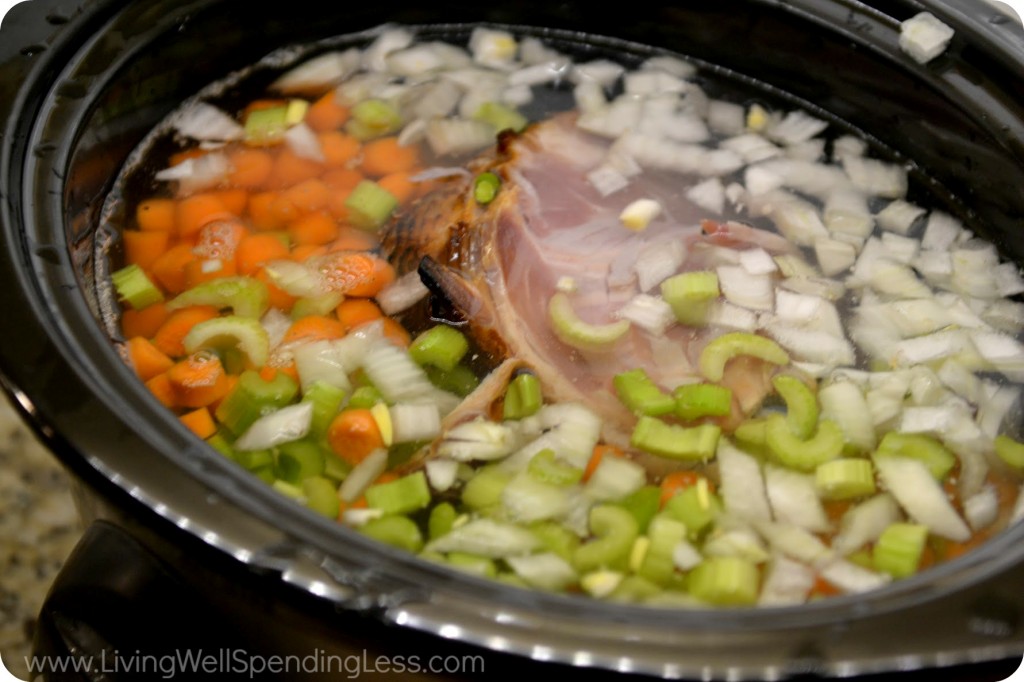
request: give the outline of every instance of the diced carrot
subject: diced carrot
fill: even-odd
[[[190,306],[172,312],[165,322],[158,329],[153,338],[153,344],[161,351],[172,358],[183,356],[185,352],[183,342],[186,335],[197,324],[218,317],[217,309],[212,306]]]
[[[227,155],[233,169],[227,178],[231,185],[248,189],[258,189],[264,186],[271,174],[274,164],[273,156],[265,150],[252,148],[241,148]]]
[[[408,331],[402,325],[392,318],[384,317],[382,321],[383,323],[383,331],[385,338],[389,339],[393,344],[403,348],[408,348],[411,343],[411,337]]]
[[[185,266],[185,281],[186,289],[190,289],[202,283],[226,277],[231,277],[237,274],[234,256],[227,258],[194,259]]]
[[[285,225],[299,219],[303,215],[303,211],[283,192],[278,192],[271,202],[269,208],[273,220],[279,225]]]
[[[176,201],[172,199],[160,198],[153,198],[141,202],[136,209],[136,222],[140,230],[149,231],[172,232],[175,228]]]
[[[216,433],[216,425],[209,411],[206,407],[202,407],[191,412],[184,414],[179,417],[183,424],[199,437],[205,440]]]
[[[145,385],[161,404],[169,408],[173,408],[177,406],[176,397],[173,390],[167,372],[157,375],[145,382]]]
[[[665,475],[660,485],[661,493],[660,503],[662,507],[673,497],[684,489],[697,484],[701,477],[700,475],[693,471],[677,471]]]
[[[819,577],[815,581],[814,585],[810,592],[810,596],[820,596],[825,597],[836,596],[842,594],[842,590],[841,590],[823,578]]]
[[[147,307],[139,311],[130,308],[122,311],[121,324],[122,332],[126,338],[139,337],[151,339],[170,315],[165,303],[161,302]]]
[[[325,164],[329,167],[335,168],[343,166],[350,161],[358,156],[361,146],[358,140],[351,136],[335,130],[319,133],[319,140],[322,152],[325,158]]]
[[[620,457],[624,456],[623,451],[616,446],[604,444],[599,444],[594,447],[592,455],[585,469],[582,480],[587,481],[597,469],[605,456],[613,456]]]
[[[367,299],[351,298],[343,301],[335,310],[338,319],[347,331],[351,330],[382,318],[383,314],[377,304]]]
[[[280,229],[284,226],[284,222],[278,219],[272,208],[278,197],[277,192],[262,192],[250,196],[248,207],[249,218],[254,229],[258,231],[267,231]]]
[[[319,175],[322,170],[322,165],[314,161],[300,157],[288,149],[282,149],[277,155],[271,175],[268,181],[268,187],[275,189],[282,189],[290,187]]]
[[[385,446],[377,423],[369,409],[350,409],[339,413],[332,421],[328,429],[327,439],[330,446],[335,454],[349,463],[355,465],[362,461],[375,450]]]
[[[327,249],[323,245],[311,244],[300,244],[292,248],[290,258],[297,262],[304,262],[312,258],[327,254]]]
[[[265,264],[271,261],[289,258],[289,249],[277,236],[263,233],[244,237],[239,243],[235,251],[235,260],[237,272],[242,275],[252,275]]]
[[[145,382],[157,375],[167,371],[174,364],[172,360],[144,337],[138,336],[130,339],[127,343],[127,350],[133,367],[138,377]]]
[[[248,204],[249,194],[247,190],[242,188],[233,188],[211,192],[212,195],[218,198],[229,212],[238,217],[244,215]]]
[[[329,251],[367,251],[375,249],[379,244],[378,240],[372,233],[354,228],[346,227],[341,229],[337,238],[334,242],[329,245]]]
[[[171,233],[163,231],[146,231],[128,230],[123,233],[126,260],[127,264],[135,264],[144,269],[149,270],[153,264],[167,249]]]
[[[406,204],[414,197],[417,190],[417,184],[412,182],[409,178],[413,175],[407,171],[400,171],[383,176],[376,182],[379,186],[388,191],[398,199],[401,204]]]
[[[224,204],[220,196],[211,193],[195,194],[180,201],[177,206],[177,230],[179,235],[186,236],[195,234],[206,224],[215,220],[229,219],[235,217]]]
[[[260,369],[258,373],[261,379],[267,382],[271,382],[275,379],[277,375],[279,370],[275,367],[269,365],[265,365]]]
[[[298,245],[326,245],[335,239],[340,231],[338,225],[333,217],[321,211],[317,211],[301,218],[289,225],[288,230],[293,242]]]
[[[321,265],[321,272],[325,278],[328,288],[349,295],[359,297],[373,297],[386,286],[394,281],[396,276],[393,267],[386,261],[370,253],[354,251],[340,251],[330,254],[330,258]]]
[[[338,168],[326,172],[322,177],[322,181],[335,191],[348,191],[352,189],[357,185],[365,178],[359,171],[347,168]]]
[[[261,268],[255,274],[256,279],[260,280],[267,286],[269,297],[269,302],[272,307],[285,312],[290,311],[297,299],[275,285],[267,274],[265,270]]]
[[[216,258],[233,260],[238,244],[249,233],[241,221],[237,220],[218,220],[207,224],[199,231],[197,241],[193,251],[197,258],[211,259]]]
[[[296,363],[294,361],[286,365],[281,366],[277,368],[280,372],[288,376],[298,383],[300,382],[300,377],[299,377]]]
[[[207,151],[197,147],[177,152],[173,154],[169,157],[169,162],[170,166],[175,166],[187,160],[200,158],[206,155]]]
[[[215,414],[221,402],[228,397],[235,388],[239,379],[238,375],[231,374],[227,374],[225,380],[227,384],[224,394],[222,397],[212,402],[206,407],[212,412],[210,413]]]
[[[339,223],[346,224],[350,223],[350,213],[346,202],[353,190],[350,188],[345,190],[337,190],[331,196],[328,202],[328,209],[331,214]]]
[[[299,211],[306,213],[320,210],[326,207],[331,193],[330,188],[323,182],[315,177],[295,185],[282,192],[282,195],[292,202]]]
[[[337,339],[344,337],[346,332],[341,323],[334,319],[322,316],[306,316],[292,323],[281,342],[285,344],[301,340],[312,341]]]
[[[177,244],[169,249],[154,262],[151,269],[152,274],[159,284],[167,291],[173,294],[180,293],[186,289],[185,269],[187,265],[195,259],[191,246],[187,244]]]
[[[173,392],[179,405],[193,408],[204,407],[225,395],[228,387],[224,370],[216,355],[206,352],[193,354],[173,365],[167,374]]]
[[[397,137],[389,136],[370,141],[363,145],[361,169],[369,176],[378,178],[389,174],[408,171],[415,167],[419,164],[419,154],[416,146],[400,146]]]
[[[349,115],[348,108],[339,103],[335,91],[331,90],[311,105],[306,114],[305,123],[315,131],[320,132],[339,129],[348,119]]]

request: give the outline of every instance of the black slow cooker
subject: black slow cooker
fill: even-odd
[[[920,669],[919,679],[1002,679],[1016,668],[1024,651],[1024,524],[1005,531],[977,552],[881,590],[786,609],[682,611],[623,606],[522,590],[466,576],[380,545],[295,505],[208,448],[156,402],[125,365],[99,321],[112,305],[102,275],[99,212],[112,181],[134,147],[180,100],[283,45],[315,41],[392,22],[413,25],[490,23],[552,29],[553,38],[582,44],[588,34],[662,48],[727,69],[846,122],[911,166],[916,181],[949,198],[948,208],[1020,263],[1024,255],[1024,29],[983,0],[637,0],[621,5],[534,0],[449,3],[443,7],[414,2],[326,3],[315,0],[257,3],[234,0],[147,0],[143,2],[34,0],[13,9],[0,31],[0,224],[0,309],[5,323],[0,342],[3,386],[76,480],[87,533],[57,580],[41,615],[35,650],[90,662],[77,672],[49,673],[47,679],[130,680],[211,673],[219,677],[296,678],[330,670],[337,679],[372,672],[416,672],[437,678],[587,672],[592,676],[621,673],[704,679],[773,679],[803,675],[842,677]],[[929,10],[957,32],[947,52],[924,66],[898,49],[899,23],[923,10]]]

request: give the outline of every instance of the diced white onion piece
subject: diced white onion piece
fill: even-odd
[[[572,566],[559,556],[550,552],[526,556],[516,556],[508,557],[506,561],[515,573],[530,586],[539,589],[556,591],[561,590],[577,580],[576,573]]]
[[[327,292],[322,288],[319,278],[310,268],[303,264],[286,260],[276,260],[265,264],[264,269],[273,284],[292,296],[299,297],[314,298]]]
[[[580,585],[586,593],[595,598],[602,599],[612,594],[619,586],[625,577],[623,573],[616,571],[605,569],[598,569],[583,576],[580,580]]]
[[[324,91],[339,84],[358,69],[361,59],[361,53],[356,47],[342,52],[332,51],[314,57],[291,69],[272,83],[270,89],[287,94],[296,93],[316,93]]]
[[[999,509],[999,501],[995,489],[991,486],[986,486],[978,493],[967,498],[963,501],[964,515],[973,530],[979,531],[989,526],[996,521]]]
[[[841,559],[827,565],[820,571],[820,576],[833,585],[846,592],[855,593],[864,592],[880,588],[891,582],[891,577],[886,574],[869,570],[851,562]]]
[[[958,412],[954,406],[909,406],[904,409],[901,418],[899,430],[904,433],[921,433],[935,435],[941,435],[952,425],[956,418]]]
[[[280,409],[257,419],[234,443],[234,449],[241,451],[248,451],[268,449],[278,445],[303,438],[310,430],[313,412],[312,402],[301,402]]]
[[[508,519],[520,523],[529,523],[563,517],[569,510],[569,497],[567,488],[541,482],[535,477],[524,471],[515,476],[503,489],[501,497],[501,505]]]
[[[611,88],[625,72],[625,68],[616,62],[600,59],[573,65],[570,80],[576,84],[587,82],[594,83],[604,88]]]
[[[646,59],[641,65],[639,69],[662,71],[681,79],[688,79],[693,77],[696,73],[696,67],[689,63],[678,58],[669,56],[657,56]]]
[[[1024,278],[1022,278],[1019,267],[1014,263],[1003,263],[996,267],[995,272],[995,281],[999,297],[1010,297],[1024,292]]]
[[[938,379],[951,391],[973,404],[978,404],[982,399],[982,382],[972,371],[956,360],[948,360],[942,364],[937,373]]]
[[[811,162],[817,162],[824,157],[825,145],[825,140],[820,138],[809,140],[785,147],[785,155],[789,158],[802,161]]]
[[[626,73],[623,77],[624,92],[630,95],[654,95],[666,93],[681,93],[686,91],[687,85],[682,79],[664,71],[658,70],[640,70]]]
[[[440,414],[437,405],[425,404],[396,404],[389,408],[393,431],[393,442],[402,443],[431,440],[437,437],[441,432]]]
[[[377,345],[368,351],[363,361],[363,369],[372,383],[389,402],[397,403],[433,394],[434,388],[423,369],[416,364],[405,350],[386,343]]]
[[[814,476],[801,473],[778,466],[768,465],[765,469],[764,476],[767,493],[773,515],[778,522],[790,524],[815,532],[824,532],[830,528],[830,524],[818,494]]]
[[[999,434],[1006,417],[1018,405],[1020,398],[1020,386],[996,386],[992,385],[993,390],[980,402],[978,417],[978,423],[985,434],[993,439]]]
[[[768,560],[770,556],[763,542],[754,531],[748,528],[741,527],[722,530],[711,535],[704,543],[702,547],[703,553],[708,556],[725,556],[742,558],[757,564],[761,564]]]
[[[1012,525],[1021,521],[1024,517],[1024,485],[1022,485],[1017,494],[1017,499],[1009,519],[1008,524]]]
[[[387,57],[392,53],[409,47],[414,42],[414,34],[402,28],[389,28],[381,33],[370,46],[363,51],[362,58],[362,64],[367,70],[380,72],[387,70]]]
[[[778,267],[771,255],[762,248],[754,248],[740,252],[739,258],[740,264],[746,271],[752,275],[763,275],[773,273],[777,271]]]
[[[914,263],[915,268],[932,286],[946,287],[951,280],[953,271],[952,256],[948,251],[925,250],[920,252]]]
[[[632,202],[623,209],[619,216],[620,222],[626,227],[635,231],[641,231],[647,228],[649,224],[661,214],[663,210],[662,206],[658,201],[647,198],[642,198]]]
[[[240,140],[245,137],[244,128],[232,117],[218,108],[205,102],[197,102],[177,113],[173,117],[171,123],[174,129],[181,135],[199,141],[225,141]]]
[[[913,520],[928,527],[930,531],[947,539],[963,543],[971,537],[971,531],[957,513],[949,501],[940,483],[936,481],[925,464],[919,460],[901,457],[877,457],[874,461],[878,474],[888,490]]]
[[[790,195],[774,202],[770,214],[771,219],[785,238],[800,246],[811,246],[817,238],[828,236],[828,232],[821,220],[817,210],[813,205],[794,196]]]
[[[497,460],[508,455],[518,446],[518,439],[514,430],[505,424],[493,422],[482,419],[461,424],[448,431],[437,450],[439,455],[460,462]]]
[[[716,214],[722,213],[724,208],[725,196],[725,190],[720,179],[715,177],[703,181],[688,189],[685,196],[688,199],[699,207]]]
[[[347,375],[356,367],[347,367],[338,353],[338,348],[333,342],[326,340],[320,340],[298,346],[293,351],[293,355],[303,391],[317,381],[321,381],[347,392],[351,390],[351,384]]]
[[[668,328],[677,321],[670,305],[660,297],[646,294],[638,294],[614,314],[617,319],[624,319],[652,334],[662,337]]]
[[[376,296],[376,300],[385,314],[390,316],[405,311],[420,301],[430,293],[417,271],[412,271],[402,276],[384,289]]]
[[[836,423],[843,432],[845,441],[864,453],[872,451],[877,443],[872,417],[865,397],[860,387],[850,381],[840,380],[831,383],[819,389],[818,397],[824,417]]]
[[[1024,345],[1011,336],[994,332],[972,331],[970,337],[974,347],[982,358],[993,367],[1004,374],[1013,381],[1018,382],[1024,381]]]
[[[873,497],[848,510],[841,519],[839,531],[832,543],[832,548],[842,555],[848,555],[877,540],[884,530],[901,518],[899,507],[891,495],[883,493]]]
[[[787,606],[804,604],[815,583],[816,577],[814,570],[804,564],[792,560],[780,555],[775,555],[768,566],[758,602],[762,606]]]
[[[772,510],[765,487],[765,482],[758,460],[731,445],[728,440],[723,438],[719,442],[717,449],[717,457],[721,482],[721,493],[726,511],[738,518],[746,520],[771,520]]]
[[[561,57],[549,62],[526,66],[510,73],[508,79],[509,86],[532,86],[559,81],[567,75],[570,67],[570,59]]]
[[[827,332],[806,329],[778,324],[770,324],[765,329],[769,335],[799,360],[823,364],[833,367],[854,364],[856,358],[853,346],[843,338],[839,338]]]
[[[923,249],[939,251],[948,251],[957,240],[963,230],[963,225],[959,220],[948,214],[938,211],[933,211],[928,218],[921,245]]]
[[[286,315],[276,308],[271,307],[261,318],[260,322],[267,334],[269,348],[273,350],[280,344],[291,325],[293,321]]]
[[[803,294],[820,297],[832,301],[837,301],[845,294],[846,288],[842,283],[832,279],[821,277],[791,277],[780,281],[779,286],[783,289]]]
[[[884,229],[902,235],[908,234],[916,221],[926,213],[924,209],[903,200],[894,200],[875,216],[878,225]]]
[[[906,169],[900,166],[875,159],[853,156],[847,156],[842,159],[843,168],[854,186],[870,195],[893,199],[903,198],[906,194],[908,182]]]
[[[974,311],[967,301],[954,293],[948,292],[941,292],[934,295],[939,304],[945,307],[950,317],[952,324],[969,329],[988,330],[988,326]],[[978,304],[984,305],[983,301]]]
[[[713,131],[725,135],[738,135],[743,133],[745,125],[745,111],[741,105],[717,99],[713,99],[709,101],[707,121],[709,126]]]
[[[835,552],[824,544],[817,536],[802,528],[789,524],[765,522],[754,522],[756,527],[769,543],[775,551],[798,561],[814,566],[821,566],[835,559]]]
[[[439,41],[434,41],[412,46],[402,50],[390,53],[386,60],[389,70],[397,75],[414,76],[443,69],[465,68],[471,64],[470,56],[461,48]]]
[[[771,172],[782,178],[785,187],[822,199],[826,198],[840,189],[849,185],[849,181],[841,170],[834,166],[797,159],[789,158],[767,160],[757,166]]]
[[[199,157],[187,159],[169,168],[157,172],[154,177],[158,181],[177,181],[179,194],[186,195],[215,186],[224,181],[233,168],[224,153],[212,152]]]
[[[528,36],[523,38],[520,44],[520,49],[519,56],[521,61],[526,64],[535,64],[555,59],[561,56],[559,52],[545,45],[543,41],[533,36]]]
[[[796,293],[780,289],[776,293],[776,316],[778,320],[811,330],[823,331],[839,338],[845,338],[843,327],[839,317],[838,311],[833,303],[818,296]]]
[[[884,258],[879,258],[874,263],[871,269],[871,273],[868,281],[875,290],[882,294],[905,299],[922,298],[928,297],[933,292],[926,284],[918,279],[914,271],[904,264]]]
[[[584,493],[590,498],[597,501],[618,500],[627,496],[638,490],[646,484],[646,472],[643,467],[629,459],[618,457],[605,457],[592,474],[584,487]]]
[[[682,570],[687,571],[695,567],[703,561],[703,556],[694,546],[684,539],[677,544],[672,553],[673,564]]]
[[[432,489],[437,492],[446,492],[456,483],[459,466],[459,462],[449,459],[434,458],[426,462],[424,466],[425,473],[429,484]]]
[[[763,137],[753,133],[746,133],[721,141],[720,147],[737,153],[748,163],[756,163],[782,155],[782,150]]]
[[[857,258],[857,249],[852,244],[834,239],[820,237],[814,240],[814,248],[819,267],[826,276],[833,276],[846,271],[854,264]]]
[[[905,367],[917,364],[928,363],[964,354],[970,354],[975,352],[969,336],[963,330],[950,330],[929,335],[901,341],[892,349],[892,361],[896,366]]]
[[[630,180],[620,172],[607,164],[603,164],[588,172],[586,176],[589,183],[600,193],[602,197],[607,197],[629,186]]]
[[[893,324],[904,338],[923,335],[938,331],[952,324],[952,319],[947,309],[933,298],[921,298],[895,301],[881,305],[883,309]]]
[[[823,214],[826,227],[831,231],[850,235],[862,238],[868,237],[874,229],[874,219],[868,207],[866,198],[860,191],[850,188],[840,187],[830,192],[826,200]]]
[[[323,162],[325,158],[318,137],[310,127],[304,123],[300,123],[288,129],[284,135],[285,142],[296,156],[318,162]]]
[[[867,144],[863,139],[850,135],[843,135],[833,141],[833,150],[832,157],[834,161],[841,161],[842,157],[847,155],[862,156],[867,152]]]
[[[676,274],[687,256],[687,251],[682,239],[664,239],[645,245],[640,251],[633,266],[641,292],[647,292],[653,289],[666,279]]]
[[[525,555],[539,546],[540,541],[531,531],[516,525],[485,518],[479,518],[454,528],[448,533],[434,540],[427,545],[426,550],[432,552],[446,553],[453,552],[463,552],[489,558],[504,558]]]
[[[772,278],[768,275],[751,275],[741,266],[719,266],[716,270],[722,292],[728,301],[736,305],[755,310],[772,310],[774,306],[774,289]]]
[[[380,518],[384,515],[384,511],[380,509],[368,508],[351,508],[343,511],[342,516],[342,522],[346,525],[351,527],[358,528],[363,526],[370,521]]]
[[[697,172],[704,176],[718,176],[731,174],[743,167],[744,163],[742,158],[736,153],[723,149],[704,152],[702,147],[681,145],[677,148],[678,168],[684,172]]]
[[[575,104],[582,115],[594,115],[605,110],[608,105],[603,88],[599,83],[586,81],[579,83],[573,90]]]
[[[478,120],[456,119],[433,119],[427,123],[426,138],[428,143],[435,154],[441,156],[463,154],[476,151],[493,144],[496,138],[496,132],[490,124]]]
[[[881,235],[881,240],[886,253],[887,258],[905,264],[909,264],[916,260],[920,249],[920,244],[919,240],[902,236],[890,232],[886,232]]]
[[[518,50],[518,44],[511,33],[481,27],[477,27],[472,32],[469,43],[469,48],[475,61],[486,66],[499,67],[510,64],[515,58]]]
[[[399,145],[404,147],[419,143],[425,138],[427,123],[426,119],[415,119],[403,127],[398,136],[397,141]],[[413,177],[423,176],[429,169],[417,174]],[[423,181],[410,178],[413,182]],[[449,175],[440,177],[451,177]]]
[[[426,121],[436,117],[445,117],[452,113],[459,101],[463,93],[462,88],[455,82],[442,79],[423,86],[414,90],[415,96],[412,102],[408,104],[408,118],[419,119],[425,119],[422,125],[426,128]]]
[[[561,403],[552,405],[545,405],[538,414],[544,427],[550,430],[545,435],[552,435],[555,453],[574,467],[585,468],[600,437],[603,424],[601,418],[584,405],[577,403]]]
[[[501,92],[500,101],[504,104],[516,109],[523,107],[529,104],[533,101],[533,91],[530,86],[523,84],[508,87]]]
[[[757,329],[758,321],[756,314],[746,309],[724,301],[720,301],[712,305],[708,312],[707,319],[708,326],[719,327],[733,330],[751,332]]]
[[[927,12],[921,12],[913,17],[902,22],[900,29],[899,45],[902,50],[920,64],[924,64],[938,56],[944,51],[954,36],[954,30],[942,22],[932,14]]]
[[[988,303],[980,315],[984,322],[1001,331],[1017,334],[1024,326],[1024,304],[1018,302],[1006,300],[997,300]]]
[[[795,110],[790,112],[780,121],[769,127],[766,131],[766,136],[776,142],[786,145],[793,145],[809,140],[825,130],[828,126],[827,122],[813,117],[801,110]]]

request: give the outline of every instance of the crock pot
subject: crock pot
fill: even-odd
[[[106,192],[128,155],[150,129],[181,100],[282,45],[315,41],[392,22],[410,25],[489,23],[552,29],[546,35],[557,44],[607,55],[631,42],[662,48],[721,67],[846,122],[910,165],[916,182],[947,198],[947,208],[1017,262],[1024,262],[1024,29],[981,0],[676,0],[636,0],[620,6],[537,0],[446,3],[443,7],[399,0],[359,3],[150,0],[139,2],[34,0],[14,8],[0,32],[0,120],[4,121],[0,166],[0,311],[5,324],[0,343],[3,387],[78,482],[79,506],[90,527],[54,587],[40,620],[36,651],[106,661],[106,670],[51,679],[144,679],[146,672],[118,654],[172,655],[190,649],[221,655],[218,677],[290,677],[257,670],[242,654],[305,657],[307,668],[287,670],[296,678],[330,662],[327,655],[361,656],[363,673],[387,655],[435,663],[435,677],[545,673],[585,669],[704,679],[774,679],[802,674],[841,676],[942,667],[979,679],[1001,679],[1015,669],[1024,650],[1024,524],[1018,524],[964,557],[878,591],[786,608],[747,610],[668,610],[618,605],[514,588],[464,575],[381,545],[297,506],[207,447],[158,404],[124,364],[99,320],[111,303],[97,255],[99,214]],[[957,32],[945,54],[924,66],[898,49],[899,23],[922,10],[929,10]]]

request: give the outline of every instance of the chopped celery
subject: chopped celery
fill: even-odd
[[[686,384],[678,387],[674,392],[675,412],[680,419],[687,420],[694,420],[706,417],[714,417],[730,415],[732,407],[732,393],[730,389],[714,384]]]
[[[277,449],[277,455],[275,465],[275,473],[278,479],[294,484],[299,484],[305,479],[323,474],[325,466],[325,458],[324,453],[317,444],[306,440],[300,440],[282,444]]]
[[[252,474],[261,480],[269,484],[274,484],[276,480],[274,474],[272,465],[265,466],[250,470]]]
[[[844,500],[874,494],[876,489],[873,467],[870,460],[858,458],[835,459],[819,465],[816,470],[816,484],[817,488],[825,499],[834,500]]]
[[[581,573],[587,572],[600,568],[625,568],[632,546],[638,535],[638,525],[632,514],[620,507],[609,505],[600,505],[591,509],[589,517],[590,530],[596,538],[576,548],[573,557],[573,565]]]
[[[229,459],[234,460],[236,454],[229,440],[222,433],[216,433],[205,440],[214,450],[215,450],[224,456]]]
[[[383,396],[378,389],[372,386],[361,386],[354,391],[347,404],[345,409],[370,409],[376,404],[385,402]]]
[[[661,489],[656,486],[648,485],[640,488],[616,503],[631,513],[637,521],[639,532],[645,533],[651,520],[659,510],[661,503]]]
[[[484,172],[477,176],[474,182],[474,199],[478,204],[485,205],[493,201],[501,187],[501,180],[494,172]]]
[[[723,606],[737,606],[752,605],[757,602],[759,587],[759,573],[756,565],[750,561],[736,557],[719,556],[707,558],[690,572],[688,583],[690,592],[694,597],[711,604]]]
[[[664,513],[686,525],[689,539],[698,540],[703,533],[723,511],[723,505],[719,497],[710,490],[706,480],[701,478],[696,485],[685,488],[672,497],[664,506]]]
[[[453,527],[458,514],[453,506],[447,502],[443,502],[438,504],[432,509],[428,519],[428,537],[432,540],[447,534]]]
[[[778,375],[772,379],[773,386],[786,403],[787,409],[786,418],[791,431],[798,439],[805,440],[811,437],[814,432],[818,422],[819,410],[816,396],[804,382],[792,375]]]
[[[346,127],[349,133],[361,140],[366,140],[396,132],[403,124],[401,115],[397,108],[385,101],[378,99],[367,99],[356,104],[351,110],[351,118]]]
[[[567,561],[571,562],[574,553],[581,543],[579,537],[559,523],[550,521],[536,523],[530,527],[531,532],[537,537],[545,548]]]
[[[467,366],[461,364],[448,371],[443,371],[435,367],[429,366],[425,368],[428,377],[434,386],[462,397],[466,397],[479,386],[480,380],[474,372]]]
[[[253,471],[270,467],[273,468],[275,460],[271,450],[255,450],[253,451],[236,451],[234,459],[247,470]]]
[[[446,563],[456,569],[475,575],[492,578],[496,577],[497,573],[497,568],[493,560],[488,558],[462,552],[450,552],[446,558]]]
[[[536,376],[529,372],[521,372],[511,380],[505,395],[503,409],[503,419],[508,420],[519,420],[533,415],[541,408],[543,400],[540,383]]]
[[[928,536],[928,527],[921,525],[906,523],[894,523],[885,529],[875,543],[873,556],[875,568],[896,578],[905,578],[917,572]]]
[[[528,474],[540,482],[560,486],[568,486],[579,482],[584,474],[583,470],[558,459],[554,451],[550,449],[545,449],[532,456],[528,466]]]
[[[366,231],[375,231],[383,225],[398,206],[400,202],[393,194],[376,183],[369,180],[362,180],[352,191],[344,203],[349,212],[349,219],[353,226]]]
[[[346,396],[346,391],[320,380],[314,382],[305,390],[302,398],[302,402],[311,402],[313,406],[313,415],[311,427],[311,432],[319,436],[325,435],[331,422],[340,410]]]
[[[392,469],[404,464],[410,460],[421,450],[426,446],[430,444],[430,441],[407,441],[409,442],[396,443],[388,448],[388,469]]]
[[[244,126],[246,143],[253,145],[267,145],[280,142],[288,128],[288,106],[277,106],[273,107],[253,110],[247,114]]]
[[[640,576],[658,585],[664,585],[669,581],[675,572],[675,567],[673,557],[674,549],[686,538],[687,529],[684,524],[667,516],[656,516],[650,523],[648,534],[650,543],[637,572]]]
[[[419,335],[412,343],[409,348],[409,352],[415,362],[422,366],[430,365],[447,372],[452,371],[465,355],[469,348],[468,343],[464,335],[452,327],[445,325],[437,325]]]
[[[369,521],[358,529],[360,533],[379,541],[414,553],[420,551],[423,546],[423,538],[421,532],[415,523],[407,517],[398,515],[390,515]]]
[[[581,320],[573,309],[569,298],[565,293],[557,292],[550,299],[548,307],[549,318],[555,335],[564,343],[574,348],[589,351],[602,351],[609,350],[630,331],[630,322],[623,320],[603,325],[590,324]]]
[[[290,315],[293,320],[298,320],[305,317],[316,316],[326,316],[337,307],[344,299],[344,295],[339,292],[330,292],[319,296],[302,298],[296,301],[292,308]]]
[[[278,372],[272,381],[263,380],[256,371],[249,370],[242,373],[235,387],[219,405],[216,410],[215,415],[220,422],[233,433],[240,434],[244,432],[267,411],[280,408],[291,404],[298,392],[298,386],[294,380],[282,372]]]
[[[509,129],[520,133],[528,124],[528,119],[517,111],[499,102],[486,102],[480,106],[474,116],[475,119],[489,123],[499,132]]]
[[[164,300],[163,294],[138,265],[132,264],[116,271],[111,274],[111,279],[120,300],[126,301],[133,309],[140,310]]]
[[[704,377],[711,381],[720,381],[724,375],[724,368],[729,361],[738,356],[752,356],[777,365],[789,364],[789,354],[773,340],[755,334],[742,332],[731,332],[723,335],[713,340],[703,349],[699,361],[700,370]]]
[[[337,519],[340,509],[337,484],[321,476],[313,476],[302,481],[301,488],[306,500],[307,507],[329,518]]]
[[[996,453],[1001,460],[1006,464],[1011,467],[1019,470],[1024,469],[1024,444],[1021,443],[1005,435],[1000,435],[995,440],[994,444]]]
[[[325,456],[325,464],[323,476],[331,480],[340,483],[346,478],[352,469],[352,465],[343,460],[339,457],[331,455]]]
[[[717,425],[707,424],[691,427],[671,425],[652,417],[643,416],[639,419],[631,437],[632,446],[650,453],[674,459],[707,461],[714,456],[721,430]]]
[[[661,416],[671,413],[676,407],[675,400],[660,389],[642,368],[615,375],[613,384],[620,401],[636,415]]]
[[[431,500],[430,491],[423,471],[418,471],[393,481],[370,486],[365,493],[369,507],[380,510],[387,514],[406,514],[427,507]]]
[[[957,457],[940,442],[934,438],[921,434],[906,434],[894,432],[889,432],[883,437],[874,454],[875,457],[883,457],[892,456],[912,458],[922,461],[937,480],[943,481],[957,463]]]
[[[758,450],[765,447],[767,442],[767,419],[761,418],[748,420],[737,427],[733,434],[733,438],[742,446],[747,449]]]
[[[237,276],[220,278],[199,284],[174,298],[166,305],[170,310],[197,305],[210,305],[220,309],[230,308],[235,316],[247,318],[259,318],[269,309],[269,292],[265,283],[252,277]]]
[[[679,274],[664,280],[660,287],[663,299],[670,305],[676,318],[680,323],[691,326],[703,326],[706,322],[711,306],[718,298],[720,294],[718,278],[716,273],[711,271],[696,271]]]
[[[493,466],[483,468],[477,471],[472,478],[468,480],[464,486],[461,498],[463,503],[471,509],[481,510],[500,503],[503,491],[511,480],[512,476]]]
[[[644,578],[636,575],[625,575],[614,591],[608,595],[607,599],[611,601],[631,603],[640,603],[663,592],[659,586]]]
[[[837,458],[841,455],[844,444],[844,435],[835,423],[828,420],[822,420],[818,425],[817,431],[809,440],[801,440],[793,434],[784,415],[775,414],[768,418],[766,429],[766,443],[769,450],[779,463],[796,470],[808,472],[814,471],[819,465]]]
[[[283,495],[297,501],[304,502],[305,498],[302,489],[294,485],[281,480],[272,480],[272,487],[277,491]]]
[[[266,364],[269,354],[269,338],[266,331],[256,319],[233,315],[207,320],[196,324],[184,338],[184,346],[187,352],[192,353],[205,348],[222,353],[236,349],[244,355],[250,365],[260,367]]]

